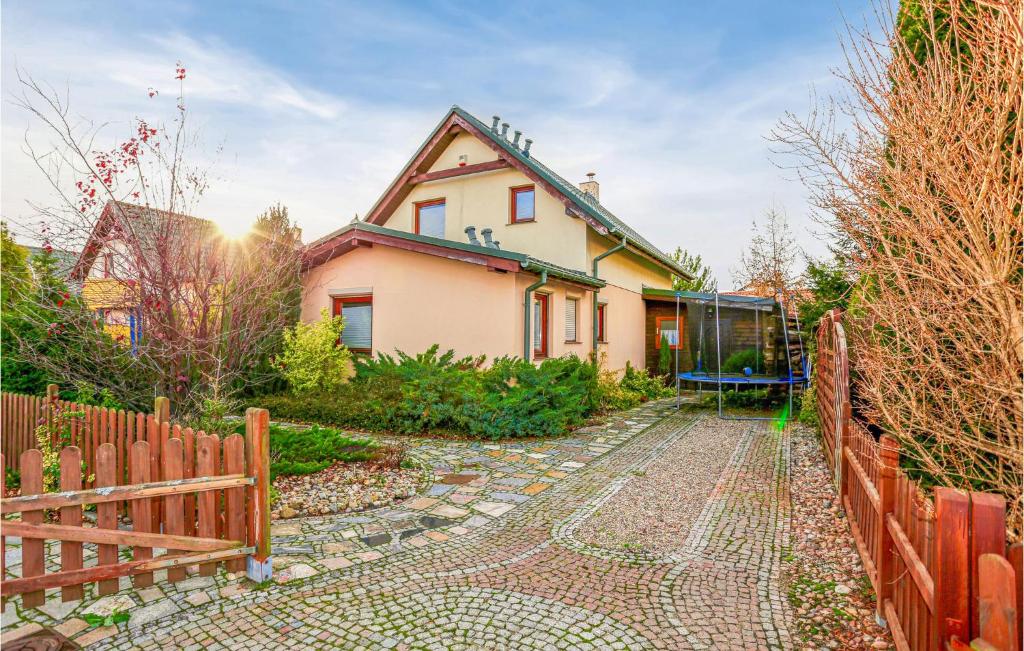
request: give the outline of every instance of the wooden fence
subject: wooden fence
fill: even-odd
[[[1022,651],[1022,544],[1007,545],[1005,521],[1005,499],[993,494],[935,488],[933,498],[899,468],[900,447],[893,438],[884,435],[878,441],[851,416],[847,349],[839,311],[828,312],[819,324],[816,387],[825,455],[832,466],[853,537],[877,599],[877,617],[889,626],[898,650],[910,650],[971,648]]]
[[[61,588],[63,601],[81,599],[85,583],[97,582],[99,595],[118,591],[118,577],[132,575],[136,588],[153,584],[153,570],[166,569],[169,582],[184,580],[186,566],[199,565],[200,575],[213,575],[222,561],[230,572],[245,569],[257,582],[270,578],[269,487],[269,412],[253,408],[246,412],[245,435],[235,434],[223,438],[170,423],[167,399],[157,398],[152,415],[61,402],[53,386],[45,400],[3,393],[2,438],[4,452],[0,457],[5,468],[12,467],[9,454],[16,453],[22,494],[0,500],[2,515],[21,513],[21,520],[3,520],[0,545],[6,549],[6,535],[22,538],[21,577],[7,578],[7,568],[0,566],[0,593],[5,597],[21,593],[24,607],[42,606],[47,588]],[[47,424],[54,443],[40,451],[33,433],[38,424]],[[59,547],[59,571],[47,573],[47,540],[59,540],[49,553],[55,556]],[[83,508],[95,504],[95,526],[83,527]],[[95,552],[95,564],[85,566],[85,551]],[[119,547],[131,547],[130,559],[122,558]],[[164,555],[154,556],[154,549],[168,550]]]

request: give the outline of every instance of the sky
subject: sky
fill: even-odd
[[[832,72],[843,63],[838,40],[845,19],[861,21],[867,4],[850,0],[694,2],[351,2],[250,0],[246,2],[122,2],[5,0],[0,7],[0,87],[0,210],[21,241],[30,242],[40,228],[32,205],[52,205],[57,196],[25,151],[25,141],[44,151],[53,140],[40,123],[15,104],[18,71],[68,94],[75,119],[104,125],[96,143],[107,146],[125,138],[135,117],[158,122],[173,116],[179,88],[173,74],[178,60],[186,67],[185,95],[191,123],[199,128],[198,158],[211,164],[210,187],[194,213],[228,225],[247,224],[272,203],[283,202],[309,242],[365,214],[451,105],[458,104],[488,123],[495,113],[534,141],[532,154],[569,180],[583,181],[592,170],[601,184],[601,202],[664,251],[682,246],[711,264],[724,290],[733,287],[732,272],[751,237],[752,223],[771,205],[784,209],[799,245],[810,255],[823,256],[827,247],[801,184],[772,156],[768,134],[786,111],[806,114],[812,88],[820,95],[839,87]]]

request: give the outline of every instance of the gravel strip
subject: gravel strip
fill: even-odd
[[[581,525],[577,537],[580,541],[609,549],[629,549],[657,555],[669,553],[682,545],[694,521],[700,514],[748,423],[723,421],[707,416],[701,424],[669,447],[643,471],[639,471],[592,516]]]
[[[348,463],[340,462],[322,471],[308,475],[278,477],[273,484],[280,496],[272,508],[271,518],[275,520],[296,517],[327,515],[383,506],[414,495],[424,480],[424,470],[417,468],[383,468],[371,463]]]
[[[795,631],[803,649],[887,649],[893,647],[889,632],[877,626],[874,619],[875,599],[857,552],[846,519],[838,505],[838,498],[823,456],[820,439],[811,428],[794,424],[791,439],[791,498],[792,504],[791,549],[784,551],[784,583],[796,621]]]

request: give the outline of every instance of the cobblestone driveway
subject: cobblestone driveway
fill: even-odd
[[[676,411],[663,404],[647,406],[602,429],[568,439],[521,446],[420,442],[414,453],[434,468],[435,482],[426,494],[372,515],[313,519],[275,525],[274,549],[277,578],[287,583],[255,590],[236,579],[194,577],[208,584],[171,588],[160,602],[168,606],[148,623],[134,617],[126,629],[86,632],[77,642],[96,642],[91,648],[277,649],[281,648],[586,649],[790,648],[786,601],[779,588],[780,558],[787,539],[788,436],[763,423],[736,423],[739,443],[692,529],[675,551],[662,557],[629,549],[598,548],[579,541],[575,534],[580,525],[625,484],[681,437],[700,437],[706,413]]]

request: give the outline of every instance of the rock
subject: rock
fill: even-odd
[[[847,586],[842,584],[835,585],[835,592],[838,594],[844,595],[848,594],[852,592],[851,588]]]
[[[297,515],[297,511],[291,507],[287,506],[280,510],[280,517],[285,519],[294,517]]]
[[[874,641],[871,645],[873,649],[886,649],[890,648],[890,644],[887,640],[879,638]]]
[[[116,612],[125,612],[130,610],[137,605],[130,595],[113,595],[99,599],[83,611],[83,614],[94,614],[102,617],[106,617]]]

